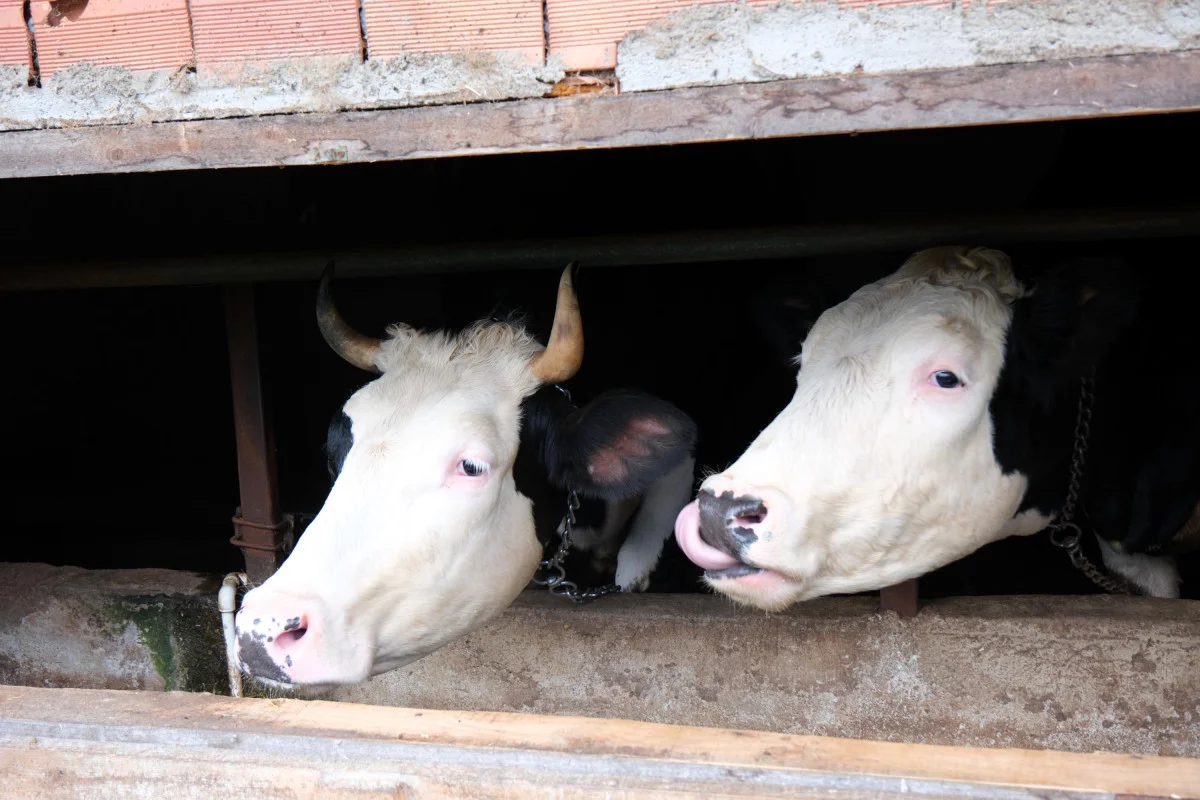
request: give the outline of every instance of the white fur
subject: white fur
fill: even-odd
[[[657,482],[646,492],[628,533],[618,553],[615,581],[626,592],[641,592],[648,586],[650,576],[660,560],[664,541],[673,534],[674,519],[690,500],[695,476],[695,460],[689,457]]]
[[[1173,557],[1117,552],[1102,538],[1097,536],[1105,566],[1110,570],[1128,580],[1149,596],[1176,599],[1180,596],[1181,577]]]
[[[323,506],[281,568],[261,586],[247,593],[238,617],[239,633],[254,621],[305,615],[312,623],[283,670],[293,684],[353,682],[399,667],[435,650],[493,618],[513,601],[532,576],[540,554],[529,500],[517,492],[511,470],[519,447],[520,403],[537,385],[529,363],[541,347],[519,328],[489,323],[456,335],[421,333],[405,326],[394,326],[376,359],[384,374],[355,393],[343,407],[352,422],[353,445]],[[476,483],[449,478],[457,458],[484,458],[490,466],[487,478]]]
[[[725,491],[762,498],[769,512],[743,556],[747,562],[773,571],[772,579],[716,580],[713,586],[738,601],[772,611],[820,595],[873,590],[925,574],[1006,535],[1026,532],[1039,521],[1026,514],[1014,519],[1027,485],[1024,476],[1003,474],[994,457],[989,403],[1002,366],[1006,332],[1011,320],[1010,301],[1022,295],[1006,256],[997,251],[939,248],[917,254],[893,275],[858,290],[847,300],[822,314],[804,341],[796,390],[791,402],[728,470],[707,479],[701,487],[719,494]],[[938,369],[951,369],[968,382],[962,392],[940,392],[918,379]]]

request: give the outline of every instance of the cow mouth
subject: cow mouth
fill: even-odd
[[[736,579],[752,575],[762,574],[765,570],[763,568],[755,567],[745,563],[740,563],[734,566],[722,569],[714,570],[706,570],[703,575],[710,580]]]
[[[751,564],[723,550],[716,549],[703,540],[699,532],[698,504],[694,501],[680,511],[676,521],[676,539],[681,549],[690,561],[703,569],[705,578],[712,580],[733,580],[763,573],[768,571]]]

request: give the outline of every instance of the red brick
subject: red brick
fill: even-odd
[[[362,49],[361,34],[357,0],[191,0],[193,34],[198,65],[247,61],[262,61],[309,57],[359,55]]]
[[[0,66],[23,66],[28,69],[30,65],[30,58],[27,29],[22,12],[23,0],[0,0]]]
[[[134,70],[175,69],[192,61],[192,49],[186,0],[91,0],[76,19],[52,18],[50,2],[33,2],[31,7],[39,67],[43,76],[82,61],[103,65],[115,65]]]
[[[430,53],[515,51],[523,54],[528,62],[538,64],[544,62],[545,52],[542,0],[364,0],[365,24],[369,58],[382,58],[408,53]]]

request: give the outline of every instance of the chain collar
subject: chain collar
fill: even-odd
[[[591,601],[603,596],[621,592],[620,586],[613,584],[582,590],[573,582],[566,579],[566,574],[563,562],[571,549],[573,526],[577,523],[576,514],[580,504],[576,488],[570,487],[568,491],[568,502],[559,547],[551,558],[540,561],[533,582],[540,586],[546,586],[552,594],[565,597],[581,604]]]
[[[1119,577],[1111,575],[1091,562],[1082,552],[1082,529],[1073,521],[1074,517],[1090,434],[1090,425],[1094,400],[1093,379],[1088,377],[1082,380],[1074,439],[1074,448],[1067,496],[1060,514],[1048,527],[1051,544],[1066,551],[1073,565],[1094,583],[1111,594],[1131,595],[1140,593],[1131,584]]]
[[[566,580],[566,572],[563,564],[573,544],[572,537],[574,526],[577,522],[576,513],[581,505],[576,488],[572,486],[568,488],[568,500],[559,547],[551,558],[540,561],[532,582],[539,586],[546,586],[552,594],[565,597],[581,604],[594,600],[605,595],[619,593],[622,587],[612,584],[581,590],[574,582]],[[570,393],[563,387],[556,384],[555,388],[571,401]]]

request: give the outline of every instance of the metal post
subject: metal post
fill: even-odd
[[[911,579],[898,584],[884,588],[880,591],[881,607],[883,611],[894,611],[903,617],[915,617],[919,611],[918,579]]]
[[[280,565],[292,539],[292,518],[279,513],[275,471],[274,449],[269,422],[263,403],[253,285],[226,286],[224,293],[229,351],[241,504],[233,519],[235,534],[230,541],[243,550],[248,579],[255,584],[265,581]]]

